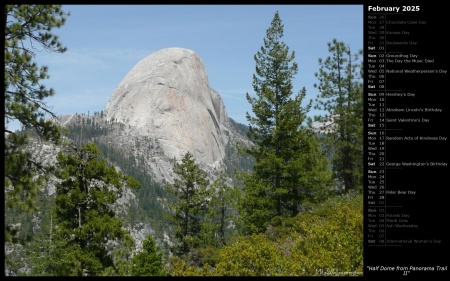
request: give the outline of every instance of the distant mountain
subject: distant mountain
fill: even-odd
[[[124,218],[134,229],[137,225],[148,232],[150,227],[160,239],[166,235],[166,225],[161,214],[165,211],[161,201],[166,200],[165,183],[174,181],[173,165],[188,151],[194,155],[195,160],[212,180],[223,170],[235,181],[234,170],[250,171],[254,162],[250,156],[242,155],[237,151],[236,144],[243,146],[252,145],[246,135],[248,127],[228,117],[224,104],[218,92],[210,88],[203,62],[197,54],[190,50],[178,48],[171,48],[161,50],[145,58],[135,65],[119,84],[104,109],[91,115],[80,114],[64,115],[58,118],[57,122],[69,131],[69,139],[77,145],[89,142],[96,143],[108,161],[124,172],[140,181],[144,187],[134,192],[137,198],[130,198],[125,207],[119,207]],[[138,231],[133,237],[145,237]]]
[[[165,183],[174,181],[173,165],[188,151],[194,155],[195,160],[212,180],[224,169],[234,181],[234,170],[251,170],[253,162],[252,157],[239,154],[235,145],[248,146],[252,144],[246,136],[247,126],[236,122],[228,117],[223,101],[218,92],[210,87],[204,65],[201,59],[194,51],[180,48],[169,48],[153,53],[135,65],[118,85],[104,109],[91,115],[77,114],[63,115],[54,120],[69,132],[67,140],[78,146],[90,142],[96,143],[109,163],[142,183],[142,188],[135,190],[124,188],[122,196],[114,206],[116,213],[137,242],[137,251],[142,245],[143,240],[150,232],[160,244],[170,244],[171,229],[161,215],[166,211],[161,203],[169,197],[165,190]],[[33,224],[25,224],[21,222],[28,220],[28,215],[17,212],[7,214],[5,224],[17,227],[19,235],[39,234],[42,222],[50,219],[50,208],[45,208],[33,218]],[[35,139],[32,134],[31,143],[26,149],[33,151],[35,162],[55,163],[57,153],[61,148]],[[51,206],[54,200],[56,179],[52,177],[39,195],[40,205]],[[29,270],[18,249],[9,244],[4,253],[10,257],[15,256],[24,263],[22,270]]]
[[[251,160],[243,161],[235,149],[235,144],[250,145],[241,124],[236,123],[228,117],[223,101],[218,92],[210,87],[204,65],[198,54],[191,50],[179,48],[167,48],[154,53],[145,58],[135,65],[119,84],[101,113],[89,117],[77,115],[63,116],[60,119],[61,124],[69,127],[84,125],[92,126],[91,130],[104,130],[95,134],[95,140],[121,153],[125,157],[134,160],[130,164],[148,168],[156,182],[173,181],[172,166],[188,151],[193,154],[196,161],[213,179],[222,168],[230,171],[235,168],[250,169]]]

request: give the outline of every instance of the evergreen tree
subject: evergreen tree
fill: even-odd
[[[333,39],[328,45],[328,49],[331,55],[325,59],[319,58],[320,69],[316,76],[320,82],[316,86],[320,92],[316,99],[315,108],[324,111],[324,115],[315,116],[315,120],[321,123],[320,129],[325,132],[324,145],[332,160],[334,175],[337,184],[346,191],[362,189],[363,163],[363,107],[362,64],[358,60],[358,54],[352,54],[350,48],[343,43]]]
[[[163,268],[163,255],[159,247],[151,235],[148,235],[143,242],[143,249],[139,252],[134,255],[132,259],[132,276],[164,276],[165,274]]]
[[[63,12],[60,5],[5,5],[4,23],[5,29],[5,89],[5,114],[4,118],[5,124],[5,207],[31,211],[35,209],[35,199],[37,192],[49,170],[42,166],[31,157],[31,153],[25,152],[23,148],[28,142],[28,134],[19,134],[8,129],[8,124],[14,121],[20,123],[24,129],[29,129],[37,134],[42,139],[58,143],[61,138],[60,129],[51,122],[44,119],[46,115],[55,116],[51,109],[43,100],[54,94],[54,89],[47,89],[41,84],[41,80],[49,78],[47,66],[38,67],[33,59],[36,54],[32,51],[41,48],[51,52],[63,53],[67,50],[59,43],[58,36],[51,33],[52,29],[59,28],[64,25],[66,18],[69,14]]]
[[[207,236],[205,240],[205,244],[217,247],[226,245],[230,235],[230,231],[228,229],[230,225],[234,225],[237,218],[237,203],[240,195],[239,191],[236,187],[232,186],[227,183],[228,178],[223,171],[211,185],[212,194],[208,210],[205,216],[203,235]]]
[[[174,184],[167,184],[166,189],[177,200],[168,207],[174,212],[167,217],[175,224],[175,238],[177,241],[175,248],[175,253],[180,256],[188,253],[193,248],[199,246],[199,236],[201,229],[201,217],[207,207],[208,202],[207,199],[211,193],[208,189],[209,182],[207,179],[207,174],[196,164],[192,154],[188,152],[183,156],[181,163],[175,163],[173,171],[179,178],[175,179]]]
[[[135,243],[133,237],[127,233],[120,242],[115,245],[107,245],[111,248],[113,247],[112,253],[113,261],[113,266],[106,268],[102,274],[102,275],[107,276],[132,276],[132,253],[135,249]]]
[[[257,97],[251,97],[247,92],[247,99],[252,106],[254,117],[247,113],[247,119],[250,125],[248,135],[255,145],[251,149],[240,148],[255,158],[254,174],[241,175],[245,195],[242,207],[245,224],[250,232],[259,232],[264,230],[271,218],[278,216],[295,216],[299,211],[302,198],[306,196],[312,196],[309,183],[304,185],[303,177],[315,178],[317,182],[322,182],[319,186],[326,186],[327,177],[319,177],[328,174],[322,165],[317,166],[314,161],[308,166],[305,161],[315,160],[323,163],[314,139],[316,138],[307,124],[307,114],[311,108],[312,100],[303,108],[302,103],[306,93],[304,87],[297,95],[293,95],[293,86],[292,81],[298,70],[297,64],[293,61],[295,57],[294,52],[290,53],[287,45],[281,41],[283,34],[283,25],[277,11],[264,38],[264,44],[254,57],[256,64],[256,72],[253,76],[253,87]]]
[[[75,152],[64,154],[60,152],[57,157],[59,168],[57,174],[60,181],[57,185],[54,213],[52,221],[51,237],[45,260],[39,268],[44,271],[35,274],[63,276],[95,276],[105,274],[106,268],[108,274],[117,270],[114,260],[113,254],[108,252],[108,247],[111,243],[126,244],[131,238],[127,232],[123,229],[121,221],[116,217],[111,207],[122,194],[122,186],[126,184],[131,187],[138,187],[139,183],[131,178],[118,173],[113,166],[107,166],[105,159],[100,159],[101,153],[94,143],[89,143],[80,148],[71,147]]]

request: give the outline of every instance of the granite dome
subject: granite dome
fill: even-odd
[[[123,123],[133,128],[136,133],[141,136],[147,136],[157,142],[166,158],[179,160],[188,151],[192,153],[196,160],[207,166],[214,167],[221,166],[226,146],[230,139],[229,122],[223,101],[218,93],[209,86],[208,79],[204,64],[198,54],[191,50],[180,48],[167,48],[153,53],[136,64],[122,80],[113,93],[103,112],[108,120]]]

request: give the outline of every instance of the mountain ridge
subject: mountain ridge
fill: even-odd
[[[197,164],[213,179],[223,170],[227,170],[229,175],[239,164],[237,159],[245,157],[238,155],[235,145],[251,146],[244,130],[238,128],[237,122],[230,120],[220,94],[209,85],[206,69],[200,56],[192,50],[181,48],[165,48],[151,54],[140,61],[127,73],[115,89],[103,110],[93,116],[88,116],[76,114],[59,116],[58,121],[64,127],[91,125],[90,130],[98,130],[94,140],[118,151],[126,158],[130,158],[130,164],[146,167],[154,180],[159,183],[174,181],[173,165],[183,157],[186,152],[192,153]],[[82,129],[78,128],[80,135],[76,138],[84,140]],[[247,158],[246,170],[250,169],[251,160]]]
[[[189,151],[203,169],[210,173],[225,168],[224,159],[227,145],[237,141],[244,141],[246,137],[239,134],[233,129],[228,117],[223,101],[219,93],[210,87],[207,74],[202,60],[197,53],[191,50],[182,48],[166,48],[151,54],[139,62],[132,68],[115,89],[110,99],[102,111],[107,121],[121,123],[130,129],[128,133],[136,139],[145,138],[151,145],[159,151],[158,159],[151,155],[147,157],[150,165],[154,173],[155,179],[161,183],[164,179],[172,183],[173,179],[171,172],[165,173],[160,171],[172,171],[172,159],[180,160],[185,153]]]

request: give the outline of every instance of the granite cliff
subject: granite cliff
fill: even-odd
[[[106,143],[118,151],[135,159],[136,165],[147,167],[153,178],[156,182],[173,181],[172,169],[175,161],[179,161],[188,150],[194,157],[196,161],[212,178],[230,162],[230,153],[236,155],[235,144],[240,143],[245,145],[249,143],[245,135],[236,127],[236,123],[228,118],[224,103],[218,92],[210,87],[206,70],[203,61],[196,52],[182,48],[168,48],[157,51],[143,59],[134,66],[117,86],[102,112],[101,125],[107,123],[109,130],[108,134],[98,137],[95,141]],[[59,118],[62,125],[68,125],[86,117],[72,115]]]

